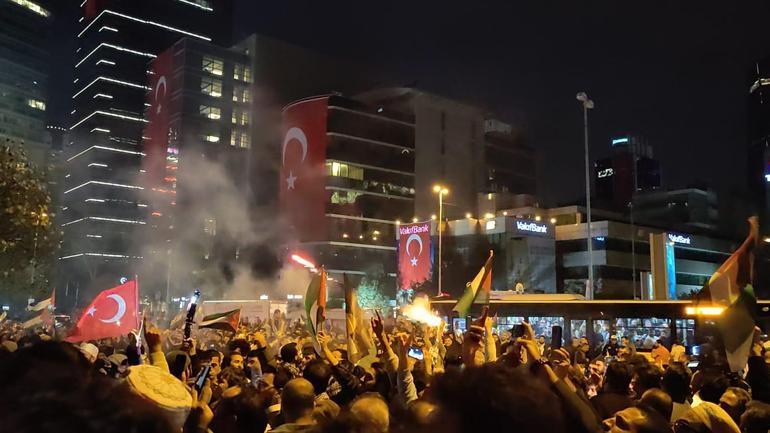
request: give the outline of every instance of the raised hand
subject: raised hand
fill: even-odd
[[[375,311],[376,317],[371,318],[372,329],[373,333],[378,337],[378,339],[382,340],[384,335],[384,323],[379,311]]]
[[[158,328],[151,324],[146,321],[146,319],[143,319],[144,338],[147,345],[150,353],[161,351],[161,333]]]

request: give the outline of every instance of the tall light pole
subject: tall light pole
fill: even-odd
[[[438,259],[438,296],[443,295],[442,288],[442,243],[443,221],[443,196],[449,193],[449,189],[441,185],[434,185],[433,191],[439,195],[439,204],[438,227],[438,244],[439,248]]]
[[[588,267],[588,280],[586,288],[586,299],[593,299],[594,280],[593,265],[593,249],[592,245],[591,214],[590,169],[589,143],[588,138],[588,110],[594,108],[594,103],[585,92],[580,92],[576,95],[576,99],[582,103],[584,123],[584,142],[585,164],[585,180],[587,219],[587,242],[589,262]]]

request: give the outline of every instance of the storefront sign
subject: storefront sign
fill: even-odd
[[[677,234],[669,233],[668,236],[669,241],[676,244],[687,245],[691,245],[691,238],[688,236]]]

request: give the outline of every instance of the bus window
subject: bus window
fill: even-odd
[[[534,331],[536,337],[542,335],[549,339],[551,336],[553,326],[564,326],[564,317],[529,317],[530,323]]]
[[[670,334],[670,319],[662,318],[649,317],[645,318],[618,318],[616,321],[616,332],[619,337],[628,337],[631,342],[640,350],[650,350],[656,340],[662,338],[664,342],[668,341]]]
[[[571,320],[570,322],[571,338],[579,338],[588,337],[586,330],[587,322],[586,320]]]
[[[611,332],[611,321],[604,319],[595,319],[593,321],[594,343],[597,347],[606,344],[609,340]]]
[[[683,342],[685,346],[690,347],[695,344],[695,319],[676,319],[676,323],[677,339],[681,342]]]
[[[512,329],[515,324],[520,324],[524,321],[524,317],[506,316],[508,317],[498,317],[497,320],[496,326],[493,326],[499,334],[508,331]]]
[[[454,318],[452,324],[455,331],[459,330],[463,332],[466,330],[466,323],[465,318]]]

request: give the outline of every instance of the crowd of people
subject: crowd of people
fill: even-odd
[[[687,359],[683,346],[656,340],[650,352],[637,351],[633,343],[613,336],[601,347],[591,347],[587,339],[575,339],[563,347],[551,346],[525,322],[518,330],[495,330],[491,319],[484,314],[460,334],[442,324],[436,327],[376,315],[371,319],[371,347],[353,355],[345,330],[326,328],[312,336],[302,324],[290,324],[279,314],[263,322],[242,325],[234,332],[196,330],[191,340],[183,340],[175,330],[161,330],[147,322],[141,334],[107,340],[72,344],[52,338],[42,331],[31,332],[10,321],[0,323],[0,430],[10,432],[141,432],[286,433],[487,432],[498,431],[550,433],[570,432],[693,433],[770,432],[770,372],[758,330],[745,371],[731,374],[720,352],[704,343],[697,359]]]

